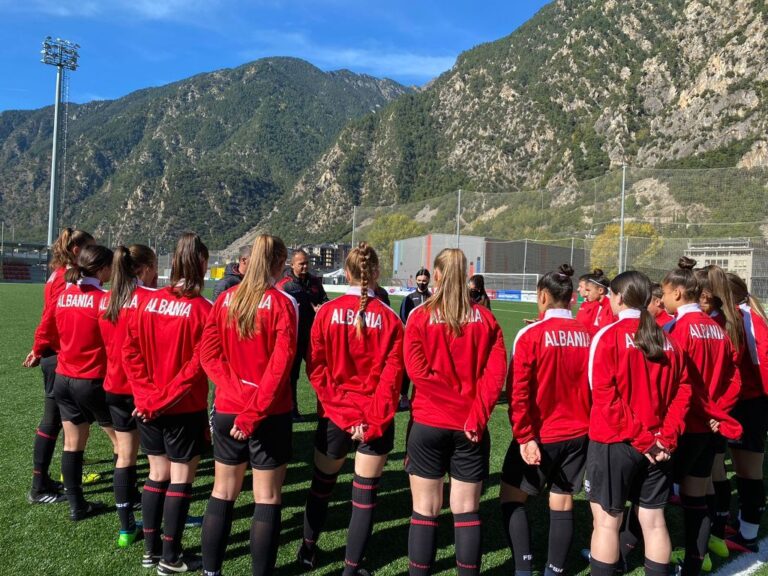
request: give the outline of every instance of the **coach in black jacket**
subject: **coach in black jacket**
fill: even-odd
[[[213,301],[215,302],[222,293],[228,289],[240,283],[246,271],[248,260],[251,250],[251,246],[242,246],[239,250],[239,257],[238,262],[226,264],[224,276],[216,282],[213,292]]]
[[[400,317],[403,323],[406,323],[412,310],[426,301],[432,294],[429,289],[430,273],[427,269],[423,268],[416,273],[416,283],[417,289],[409,294],[402,300],[400,310]],[[408,396],[410,381],[406,373],[404,371],[401,389],[401,396],[398,409],[401,411],[408,410],[410,406]]]
[[[298,250],[293,253],[290,268],[284,278],[278,282],[277,287],[290,295],[297,301],[299,308],[299,317],[297,351],[291,373],[291,383],[294,405],[293,419],[298,422],[303,420],[299,410],[297,398],[297,385],[300,374],[301,361],[305,359],[310,339],[310,334],[317,310],[321,305],[329,300],[323,286],[321,278],[313,276],[309,273],[309,256],[304,250]]]

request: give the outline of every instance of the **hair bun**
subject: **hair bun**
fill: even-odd
[[[603,270],[599,268],[595,268],[594,270],[593,268],[593,275],[596,276],[600,277],[604,276],[604,274]]]
[[[695,260],[687,256],[682,256],[678,261],[678,268],[685,270],[693,270],[697,263]]]
[[[559,273],[570,278],[574,275],[574,270],[569,263],[565,263],[561,265],[560,264],[559,270],[558,268]]]

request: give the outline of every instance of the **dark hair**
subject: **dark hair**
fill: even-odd
[[[52,270],[65,266],[73,266],[77,264],[77,259],[73,251],[75,247],[82,248],[88,244],[93,243],[94,239],[92,235],[82,230],[74,229],[67,227],[62,230],[57,239],[51,247],[52,257],[49,265]]]
[[[157,259],[153,250],[145,245],[135,244],[127,248],[122,245],[117,246],[114,251],[110,281],[110,294],[109,303],[103,317],[113,323],[117,322],[120,311],[132,296],[135,289],[138,271],[144,266],[151,267],[156,263]]]
[[[480,274],[475,274],[468,279],[470,283],[474,284],[476,290],[485,296],[484,276]]]
[[[660,283],[656,282],[651,283],[652,298],[662,299],[663,295],[663,289]]]
[[[607,291],[609,290],[611,282],[609,278],[605,275],[602,269],[595,268],[592,273],[586,274],[583,278],[588,282],[593,283],[603,288]]]
[[[197,234],[188,231],[179,238],[173,256],[170,279],[170,283],[174,292],[178,295],[192,298],[199,296],[204,286],[205,270],[203,266],[204,262],[208,260],[209,254],[208,249]]]
[[[628,271],[618,275],[609,285],[612,293],[621,295],[623,302],[629,307],[640,311],[640,323],[634,337],[634,343],[641,350],[648,361],[660,363],[665,360],[664,348],[666,343],[666,338],[663,331],[658,325],[653,317],[647,309],[652,297],[652,288],[651,283],[647,276],[638,271]]]
[[[65,276],[66,281],[73,284],[82,278],[91,277],[96,277],[99,272],[103,269],[110,266],[113,258],[113,253],[109,248],[99,245],[86,245],[81,250],[78,256],[77,263],[66,271]]]
[[[688,257],[684,256],[678,260],[678,268],[670,271],[666,274],[661,283],[663,285],[669,285],[682,288],[687,300],[697,302],[700,296],[702,288],[700,283],[693,269],[696,265],[696,261]]]
[[[725,324],[725,328],[736,350],[740,350],[745,339],[743,321],[738,306],[731,289],[731,286],[724,270],[720,267],[716,265],[708,265],[696,271],[698,279],[702,274],[706,276],[706,288],[719,302],[719,309],[724,315],[726,320]]]
[[[424,268],[420,268],[416,273],[415,276],[416,278],[420,276],[425,276],[430,279],[430,273],[428,269]]]
[[[573,286],[572,277],[574,273],[574,269],[569,264],[565,263],[560,266],[557,272],[553,271],[544,274],[539,280],[537,284],[537,290],[541,291],[546,290],[553,298],[556,302],[564,304],[569,304],[573,293]]]

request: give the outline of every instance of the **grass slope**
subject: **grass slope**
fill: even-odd
[[[30,479],[32,437],[40,415],[41,379],[40,369],[24,370],[20,364],[28,351],[41,306],[42,285],[0,285],[0,378],[4,392],[0,410],[0,440],[1,452],[0,549],[4,552],[2,574],[76,575],[149,574],[140,567],[141,543],[127,550],[115,549],[118,521],[113,507],[108,514],[76,524],[68,520],[66,504],[47,506],[29,506],[25,499]],[[384,473],[377,511],[375,532],[369,544],[367,566],[382,575],[407,573],[407,542],[410,501],[407,476],[403,470],[404,444],[407,413],[396,417],[396,443]],[[283,521],[278,567],[281,574],[299,574],[293,559],[302,533],[304,504],[310,478],[315,422],[314,396],[305,377],[300,383],[300,405],[310,421],[294,427],[294,459],[289,468],[284,492]],[[501,524],[497,498],[501,467],[510,437],[505,405],[495,409],[490,426],[492,436],[491,473],[481,504],[484,526],[483,573],[506,574],[513,570]],[[330,508],[326,531],[321,538],[321,566],[315,574],[340,573],[350,510],[349,498],[353,465],[350,458],[342,472]],[[252,499],[248,491],[240,496],[224,569],[227,575],[250,574],[250,560],[248,544]],[[111,450],[106,436],[94,426],[86,458],[98,461],[85,469],[103,473],[103,481],[86,489],[87,497],[114,504],[111,486]],[[591,515],[581,495],[576,506],[576,530],[566,573],[586,573],[587,566],[578,556],[578,550],[588,545],[591,532]],[[536,315],[533,305],[495,302],[494,311],[502,326],[508,349],[524,319]],[[548,521],[543,499],[538,499],[530,509],[536,570],[544,570]],[[442,513],[435,573],[454,573],[453,533],[448,509]],[[213,484],[213,462],[209,456],[201,462],[191,514],[202,515]],[[192,553],[200,553],[200,529],[186,529],[185,548]],[[671,510],[669,516],[676,544],[681,542],[679,510]],[[146,460],[141,457],[139,474],[144,477],[147,471]],[[59,474],[59,451],[53,463],[53,475]]]

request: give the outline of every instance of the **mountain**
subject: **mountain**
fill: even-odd
[[[581,182],[600,176],[626,162],[633,167],[689,167],[768,166],[768,0],[558,0],[547,5],[511,35],[461,54],[455,66],[421,91],[404,95],[374,114],[352,121],[320,158],[244,240],[260,229],[273,229],[289,239],[330,239],[349,236],[353,204],[382,205],[420,200],[455,191],[509,192],[542,188],[565,191],[558,199],[561,205],[582,188]],[[524,233],[518,228],[506,230],[506,237]]]
[[[178,232],[191,229],[199,232],[214,247],[219,247],[244,233],[294,185],[301,173],[319,157],[349,120],[372,112],[411,90],[391,81],[345,71],[325,72],[300,59],[268,58],[235,68],[203,74],[165,86],[141,90],[116,100],[69,106],[65,180],[63,188],[61,225],[76,225],[106,238],[108,233],[123,241],[153,239],[167,249]],[[14,224],[28,241],[46,238],[53,112],[50,107],[32,111],[8,111],[0,113],[0,213],[7,226]]]

